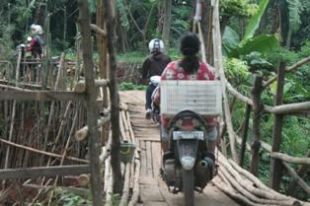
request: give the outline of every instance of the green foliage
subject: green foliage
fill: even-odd
[[[133,62],[143,62],[146,57],[149,54],[141,51],[134,51],[132,52],[128,52],[123,54],[119,54],[117,55],[117,59],[122,62],[128,62],[126,63]]]
[[[232,85],[238,85],[247,81],[249,74],[248,67],[246,62],[235,58],[224,58],[224,67],[225,75],[228,80],[234,84]]]
[[[259,26],[261,19],[264,13],[269,2],[269,0],[261,0],[257,11],[253,17],[250,20],[247,26],[244,38],[245,41],[253,37],[255,33],[255,32]]]
[[[301,2],[302,1],[296,0],[286,0],[288,5],[289,15],[288,19],[289,21],[289,26],[292,31],[296,31],[298,30],[301,23],[300,16],[301,13],[304,8]]]
[[[62,190],[61,188],[57,188],[54,190],[55,194],[54,200],[51,205],[54,206],[91,206],[92,204],[90,200],[88,200],[92,198],[88,197],[87,199],[83,198],[82,197],[68,191],[64,190]],[[90,196],[90,193],[89,194]]]
[[[127,16],[127,13],[126,6],[123,2],[123,0],[116,0],[115,3],[116,9],[118,12],[120,16],[121,25],[127,30],[130,28],[129,20]]]
[[[122,83],[117,86],[119,86],[119,90],[121,91],[136,90],[146,90],[146,86],[144,85],[139,85],[129,82],[122,82]]]
[[[22,26],[26,25],[26,24],[31,16],[32,14],[32,12],[35,8],[36,4],[36,0],[32,0],[29,4],[27,0],[20,0],[22,1],[17,1],[17,6],[15,8],[14,12],[16,15],[17,16],[16,21],[17,25]]]
[[[220,11],[221,15],[228,16],[251,16],[255,13],[257,9],[257,5],[251,2],[253,1],[249,0],[221,0],[220,3]]]
[[[310,125],[309,121],[306,120],[306,118],[300,118],[293,116],[287,116],[285,118],[282,135],[283,139],[282,151],[285,151],[285,153],[291,155],[296,156],[303,157],[307,154],[308,150],[310,147]],[[295,126],[290,126],[293,125]]]

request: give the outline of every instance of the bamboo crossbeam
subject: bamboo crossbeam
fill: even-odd
[[[288,165],[288,163],[284,162],[282,162],[282,163],[287,170],[287,171],[293,179],[297,181],[298,185],[306,192],[307,192],[308,195],[310,195],[310,188],[308,184],[301,178],[299,176],[294,170],[293,168]]]
[[[310,109],[310,101],[306,101],[308,102],[296,103],[287,104],[271,107],[273,106],[264,105],[264,110],[271,113],[278,114],[292,114],[305,111],[309,111]],[[226,87],[229,92],[238,99],[245,103],[250,105],[253,106],[253,101],[249,98],[245,96],[240,93],[228,82],[226,82]]]
[[[86,165],[72,165],[60,166],[42,167],[22,168],[0,170],[0,179],[6,179],[27,178],[33,178],[41,176],[49,176],[66,175],[70,174],[71,175],[76,175],[84,173],[88,173],[90,172],[90,168],[88,164]]]
[[[97,33],[105,37],[106,37],[107,34],[105,30],[101,29],[101,28],[94,24],[90,24],[90,28]]]
[[[301,60],[290,67],[289,66],[286,70],[286,72],[294,71],[295,70],[302,65],[306,63],[310,62],[310,56],[309,56],[306,58]],[[276,81],[277,77],[275,77],[277,76],[273,77],[266,82],[264,84],[265,89],[267,87],[275,81]]]
[[[75,91],[78,92],[84,92],[86,88],[85,80],[81,80],[76,84]],[[105,79],[98,79],[100,80],[95,80],[95,87],[104,87],[108,86],[109,82],[109,80]]]
[[[29,100],[36,101],[69,101],[67,100],[81,101],[85,100],[85,94],[80,92],[75,92],[55,91],[0,91],[0,100],[10,100],[25,101]]]
[[[282,153],[277,152],[273,152],[269,155],[272,155],[270,156],[274,158],[281,159],[283,161],[296,164],[310,165],[310,158],[293,157]]]
[[[0,141],[6,144],[19,148],[23,149],[36,153],[41,154],[52,157],[58,158],[62,158],[62,155],[59,155],[54,153],[42,151],[34,148],[18,144],[5,140],[1,138],[0,137]],[[69,160],[76,161],[76,162],[89,163],[89,161],[87,160],[77,158],[68,156],[63,157]]]

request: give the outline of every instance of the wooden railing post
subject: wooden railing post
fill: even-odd
[[[248,131],[249,122],[251,110],[251,105],[247,104],[246,108],[245,119],[244,127],[242,137],[241,147],[240,158],[239,163],[240,167],[243,167],[245,153],[246,149],[246,146]]]
[[[262,108],[260,97],[263,90],[262,81],[263,83],[263,77],[261,76],[256,76],[253,88],[251,92],[252,93],[253,105],[253,132],[251,148],[251,157],[250,172],[256,176],[257,176],[258,170],[259,158],[260,140],[260,120]]]
[[[87,123],[89,128],[88,135],[89,135],[88,142],[90,157],[91,186],[92,195],[93,201],[94,206],[102,206],[102,181],[100,173],[101,165],[99,161],[99,156],[101,152],[101,140],[99,137],[97,126],[97,120],[96,116],[99,114],[98,105],[96,101],[97,97],[97,93],[95,89],[94,73],[94,69],[92,52],[92,48],[90,45],[91,40],[90,17],[90,13],[87,2],[86,0],[78,0],[79,14],[79,22],[81,31],[82,39],[81,43],[83,50],[83,58],[85,77],[86,90],[87,100]]]
[[[272,158],[271,160],[270,169],[270,178],[269,183],[270,187],[277,191],[279,190],[280,182],[281,182],[283,166],[281,160]],[[281,114],[274,114],[275,118],[272,137],[273,138],[272,145],[272,152],[277,152],[280,150],[281,142],[281,137],[282,125],[283,115]],[[275,105],[280,105],[282,104],[283,96],[284,80],[285,76],[285,65],[282,61],[278,70],[277,79],[277,88],[275,101]]]

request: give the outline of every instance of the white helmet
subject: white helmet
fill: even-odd
[[[43,30],[41,26],[40,25],[32,24],[30,27],[32,31],[36,34],[42,35],[43,34]]]
[[[149,49],[150,53],[157,52],[164,52],[164,42],[160,39],[154,38],[156,39],[152,39],[149,43]]]

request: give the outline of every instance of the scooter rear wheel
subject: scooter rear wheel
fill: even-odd
[[[194,173],[193,169],[189,170],[182,169],[183,187],[183,191],[185,204],[183,205],[188,206],[194,206]]]

